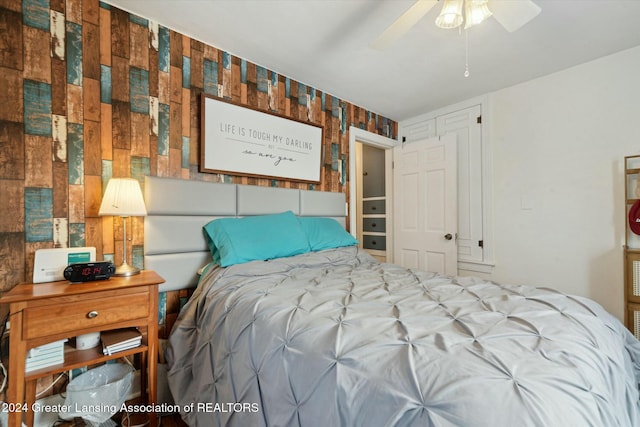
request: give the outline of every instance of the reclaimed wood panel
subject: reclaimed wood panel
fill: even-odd
[[[170,53],[170,31],[167,27],[159,26],[158,31],[158,43],[159,65],[159,70],[165,72],[169,72],[171,54]]]
[[[49,12],[47,3],[36,0],[22,0],[22,22],[26,25],[44,30],[49,30]]]
[[[68,174],[68,163],[64,162],[54,162],[52,170],[53,180],[53,214],[54,218],[68,218],[68,199],[69,201],[68,192],[69,185]]]
[[[181,130],[182,136],[190,136],[191,122],[191,105],[192,107],[191,98],[191,90],[186,88],[182,90],[181,105],[182,109],[182,113]]]
[[[2,49],[0,49],[0,66],[18,70],[23,70],[23,47],[24,49],[22,19],[19,7],[17,11],[10,10],[7,8],[0,8],[0,34],[3,39]]]
[[[102,243],[101,247],[104,254],[113,254],[115,250],[114,239],[114,216],[102,216],[101,219],[102,239]]]
[[[67,83],[78,85],[82,85],[83,69],[82,64],[83,56],[82,25],[68,21],[66,23],[65,46],[66,54],[67,76]]]
[[[66,85],[67,90],[66,103],[68,123],[82,123],[84,118],[83,113],[83,87],[71,84]]]
[[[135,217],[130,217],[128,227],[129,238],[131,239],[129,244],[135,246],[139,246],[143,245],[144,241],[144,217],[137,216]]]
[[[110,66],[104,65],[100,65],[100,102],[108,104],[112,103],[112,70]]]
[[[229,82],[230,86],[232,100],[237,101],[239,100],[241,91],[240,88],[241,84],[240,73],[240,64],[234,59],[232,63],[231,69],[230,80]]]
[[[102,198],[102,184],[101,176],[97,175],[85,175],[84,192],[84,214],[86,218],[98,217],[99,210]],[[86,226],[85,228],[85,234],[86,232]]]
[[[100,41],[99,54],[100,64],[110,66],[111,64],[111,14],[110,10],[100,8],[99,13]]]
[[[189,125],[190,127],[190,151],[189,164],[195,166],[199,165],[200,145],[200,99],[201,93],[199,89],[192,89],[190,110],[191,116]]]
[[[53,186],[52,179],[52,141],[51,137],[32,135],[24,135],[25,151],[25,166],[26,172],[24,185],[30,187],[41,187],[50,188]]]
[[[112,100],[124,101],[128,102],[130,97],[129,80],[130,75],[129,68],[129,63],[128,59],[123,58],[116,56],[112,56],[111,77],[112,81],[111,86],[111,92]]]
[[[100,106],[101,111],[100,130],[101,150],[101,154],[100,158],[104,160],[112,160],[113,141],[112,124],[112,105],[102,103]]]
[[[19,180],[2,180],[0,187],[0,206],[7,207],[11,209],[11,215],[0,215],[0,233],[20,233],[24,231],[25,220],[24,211],[25,202],[24,199],[24,182]]]
[[[0,275],[0,290],[5,291],[10,289],[18,283],[26,280],[25,273],[27,263],[25,253],[25,237],[24,233],[18,232],[0,232],[0,258],[2,261],[3,274]]]
[[[167,151],[167,155],[160,155],[160,153],[157,157],[157,176],[166,177],[170,176],[169,175],[169,158],[168,153]]]
[[[84,22],[82,28],[82,42],[83,50],[82,61],[83,75],[84,77],[98,80],[100,79],[100,26],[90,22]]]
[[[0,121],[0,180],[4,179],[25,180],[25,161],[24,128],[22,123],[4,121]],[[6,206],[1,203],[0,206]]]
[[[158,99],[161,104],[169,104],[171,97],[171,92],[170,73],[160,71],[158,74]]]
[[[100,14],[99,0],[82,0],[82,13],[83,21],[97,25],[99,24]]]
[[[111,50],[113,56],[120,56],[118,57],[129,59],[130,40],[129,33],[129,14],[126,12],[116,8],[111,8]]]
[[[129,96],[130,108],[132,112],[148,114],[149,112],[149,84],[148,71],[146,70],[134,67],[130,67],[129,72],[129,83],[130,81],[129,89],[130,91]]]
[[[52,131],[51,110],[52,101],[51,96],[51,85],[36,81],[24,79],[23,84],[25,133],[35,135],[50,136]]]
[[[58,11],[56,12],[64,13],[66,9],[66,0],[50,0],[50,6],[51,10]],[[12,0],[7,0],[10,1],[14,1]]]
[[[65,60],[66,48],[66,29],[64,13],[52,10],[51,12],[50,19],[51,53],[51,57],[60,60]]]
[[[138,23],[131,22],[129,27],[130,35],[130,45],[129,49],[130,53],[130,65],[136,67],[147,70],[149,69],[149,34],[148,27],[137,24]]]
[[[220,62],[219,56],[220,54],[219,50],[215,47],[210,45],[205,44],[203,47],[203,54],[204,58],[215,62]]]
[[[171,102],[170,106],[169,123],[169,148],[181,148],[182,140],[182,108],[181,103]]]
[[[158,176],[157,170],[158,156],[158,137],[154,135],[150,135],[149,142],[149,152],[150,150],[149,159],[149,172],[150,176]]]
[[[68,163],[69,167],[69,183],[81,185],[84,179],[84,124],[68,123],[67,128]]]
[[[202,89],[204,86],[204,71],[203,66],[204,56],[203,52],[198,50],[192,49],[191,54],[191,59],[190,74],[191,72],[190,87],[193,88],[197,88]]]
[[[66,162],[68,157],[67,152],[68,144],[67,121],[66,116],[56,115],[52,115],[52,155],[54,163],[57,162]]]
[[[163,155],[167,155],[169,147],[169,138],[170,116],[170,106],[167,104],[159,103],[158,122],[158,154]]]
[[[191,41],[192,41],[190,37],[183,35],[182,38],[182,56],[185,57],[190,57],[191,55]]]
[[[182,67],[183,51],[182,34],[172,30],[169,30],[169,44],[170,62],[170,66],[179,68],[180,70]]]
[[[149,78],[149,96],[158,98],[159,94],[159,67],[158,60],[159,62],[158,54],[157,50],[150,49],[149,54],[149,64],[148,68],[149,72],[148,74]]]
[[[84,185],[70,184],[69,187],[69,223],[77,223],[79,224],[84,223]]]
[[[24,40],[24,78],[29,79],[36,80],[47,83],[51,83],[51,56],[41,54],[49,50],[51,34],[47,31],[40,30],[25,25],[23,34]]]
[[[140,157],[149,158],[150,154],[149,143],[150,143],[149,134],[149,129],[150,125],[149,120],[149,114],[131,113],[131,155]]]
[[[0,102],[0,120],[3,120],[11,122],[23,122],[24,109],[23,94],[23,83],[22,72],[19,70],[3,69],[0,75],[0,99],[8,99],[15,100],[15,102]]]
[[[53,114],[64,116],[67,114],[67,96],[66,73],[66,66],[65,61],[55,58],[51,58],[51,81],[52,103],[51,109]]]
[[[85,77],[83,80],[83,119],[98,122],[100,121],[100,110],[101,112],[100,104],[101,98],[100,81],[95,79]]]
[[[103,245],[103,237],[102,222],[101,217],[87,217],[85,220],[85,246],[96,247],[96,260],[104,260]],[[101,194],[98,200],[98,203],[101,198]]]
[[[117,148],[114,144],[113,155],[113,164],[112,177],[130,177],[130,148],[123,148],[125,149]]]
[[[15,12],[20,12],[22,11],[22,7],[21,3],[14,0],[0,0],[0,8],[2,8]]]
[[[180,103],[182,95],[182,69],[175,66],[170,66],[170,102]]]
[[[232,70],[231,57],[227,52],[222,52],[222,62],[221,76],[219,75],[219,81],[222,85],[222,97],[229,99],[232,99]],[[217,95],[220,96],[220,93]]]
[[[131,146],[131,139],[130,110],[129,103],[114,100],[112,104],[112,131],[113,145],[114,149],[124,149],[129,150]]]
[[[67,21],[70,21],[76,23],[81,24],[83,19],[83,15],[82,11],[83,7],[83,0],[66,0],[66,17]]]
[[[85,176],[100,176],[102,171],[101,150],[100,122],[85,120],[83,128],[84,164],[84,172]]]
[[[26,242],[50,242],[53,238],[52,215],[52,190],[49,188],[44,188],[24,187],[24,230],[26,233]]]
[[[182,160],[181,156],[182,152],[181,147],[179,148],[170,148],[169,153],[169,176],[175,178],[181,178],[182,174]]]

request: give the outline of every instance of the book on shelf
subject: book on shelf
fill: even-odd
[[[142,335],[137,328],[125,328],[109,331],[103,331],[101,334],[101,338],[103,346],[103,354],[106,355],[112,355],[111,354],[140,346],[142,342]]]
[[[25,362],[25,372],[29,372],[33,370],[60,364],[64,362],[64,343],[68,340],[64,339],[59,341],[54,342],[30,349],[27,353],[27,356]]]

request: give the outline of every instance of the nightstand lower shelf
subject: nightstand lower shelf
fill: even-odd
[[[119,359],[141,353],[144,358],[149,348],[146,344],[130,349],[115,353],[111,355],[103,355],[101,346],[90,349],[82,350],[78,350],[69,344],[65,344],[64,353],[64,362],[59,364],[53,365],[47,367],[26,372],[24,377],[26,381],[36,380],[43,377],[49,376],[87,366],[99,364],[112,360]],[[143,363],[141,369],[145,368]]]

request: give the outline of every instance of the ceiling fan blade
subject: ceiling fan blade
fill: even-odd
[[[530,0],[489,0],[489,7],[495,19],[509,32],[513,32],[517,30],[533,19],[541,12],[541,8]]]
[[[377,50],[384,50],[405,34],[425,15],[435,6],[438,1],[436,0],[417,0],[415,4],[413,5],[387,28],[377,39],[370,43],[370,47]]]

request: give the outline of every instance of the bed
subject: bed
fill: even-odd
[[[207,254],[199,262],[207,267],[196,277],[197,287],[174,325],[167,353],[171,391],[185,421],[194,426],[640,426],[638,383],[640,371],[640,344],[618,321],[592,300],[563,294],[550,289],[499,284],[471,277],[450,277],[379,262],[347,241],[348,237],[332,228],[334,247],[312,246],[309,228],[301,227],[310,239],[310,250],[264,260],[252,260],[226,265],[226,255],[215,252],[226,244],[210,240],[227,229],[207,229],[213,221],[201,218],[198,251]],[[339,222],[345,204],[315,200],[324,195],[296,193],[296,203],[268,208],[274,212],[252,212],[264,209],[264,199],[248,210],[241,193],[247,189],[235,185],[234,212],[217,217],[213,223],[229,218],[258,221],[280,215],[300,221],[303,217]],[[186,252],[149,255],[186,256]],[[311,195],[313,208],[305,203]],[[281,196],[264,196],[273,201]]]

